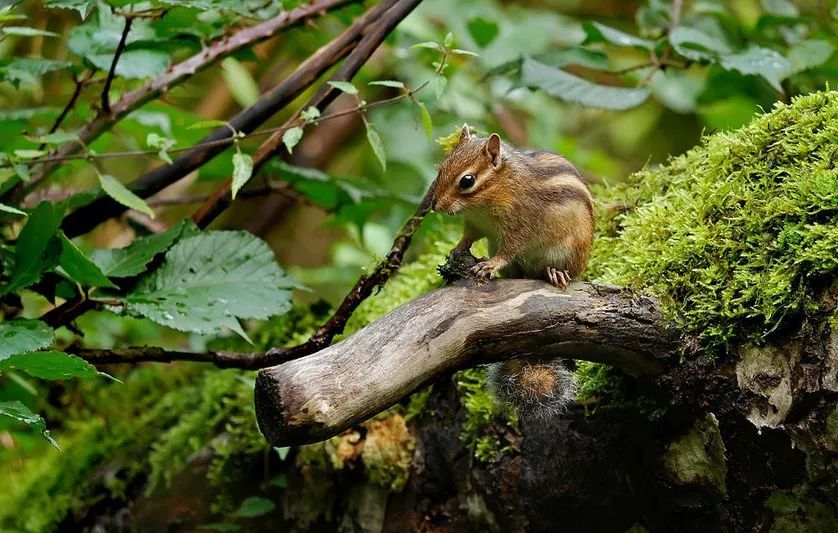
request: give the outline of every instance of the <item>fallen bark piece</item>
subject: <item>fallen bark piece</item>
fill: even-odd
[[[437,376],[463,368],[525,355],[548,358],[563,357],[615,364],[631,374],[661,374],[670,361],[676,361],[680,336],[663,318],[656,300],[628,289],[606,285],[575,283],[563,292],[542,281],[506,279],[478,285],[465,281],[437,290],[401,306],[351,336],[312,355],[260,370],[255,387],[256,414],[261,431],[276,447],[324,440],[390,407]]]

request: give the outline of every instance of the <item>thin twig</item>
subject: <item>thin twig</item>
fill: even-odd
[[[231,129],[246,134],[250,133],[290,103],[336,63],[348,55],[361,39],[372,23],[395,4],[402,4],[397,0],[383,0],[358,18],[339,36],[322,47],[301,64],[286,78],[259,98],[254,104],[243,110],[229,121],[229,127],[221,126],[201,140],[200,144],[210,143],[234,137]],[[182,154],[170,164],[156,167],[128,186],[133,193],[143,198],[148,197],[183,178],[199,168],[224,150],[224,146],[212,146],[208,148],[194,148]],[[71,237],[86,233],[102,222],[122,213],[126,208],[109,197],[103,196],[76,210],[63,220],[62,226],[66,234]]]
[[[285,184],[270,184],[266,187],[262,187],[257,189],[252,189],[241,191],[238,196],[240,198],[252,198],[264,196],[272,194],[277,194],[311,205],[317,205],[308,200],[305,196],[291,189]],[[152,207],[160,207],[203,203],[212,197],[208,195],[189,195],[170,198],[151,198],[145,202]]]
[[[75,85],[73,93],[65,106],[59,115],[55,120],[49,131],[50,134],[56,132],[61,125],[68,114],[75,106],[84,88],[88,83],[95,72],[91,69],[84,78],[80,80],[74,73],[73,78]],[[39,146],[39,150],[41,150],[47,145],[43,143]]]
[[[106,79],[101,96],[102,112],[107,115],[111,115],[111,110],[109,98],[109,93],[111,85],[116,73],[116,68],[120,57],[126,46],[127,38],[132,26],[133,18],[127,15],[125,25]]]

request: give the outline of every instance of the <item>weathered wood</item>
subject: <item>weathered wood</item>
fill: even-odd
[[[257,417],[262,431],[275,446],[319,441],[337,434],[396,403],[440,374],[470,366],[526,355],[549,358],[564,357],[614,364],[633,374],[656,374],[662,372],[677,350],[679,335],[666,324],[654,299],[614,286],[575,283],[565,293],[540,280],[496,280],[479,286],[467,281],[443,288],[401,306],[350,337],[315,354],[260,371],[256,382],[255,399]]]

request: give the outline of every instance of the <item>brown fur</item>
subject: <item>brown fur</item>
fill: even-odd
[[[477,272],[490,277],[499,272],[516,277],[545,278],[545,269],[552,268],[566,273],[568,278],[576,278],[583,272],[587,263],[593,237],[593,203],[591,195],[575,167],[563,157],[549,152],[520,151],[503,142],[495,135],[487,139],[472,135],[468,127],[464,126],[457,146],[440,166],[435,188],[434,209],[454,215],[463,214],[465,219],[465,233],[456,249],[469,250],[473,242],[487,236],[493,257],[477,267]],[[469,172],[476,176],[475,185],[467,190],[460,190],[460,178]]]

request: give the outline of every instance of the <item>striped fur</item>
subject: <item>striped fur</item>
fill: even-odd
[[[498,154],[488,139],[472,135],[467,126],[461,131],[460,142],[440,166],[435,188],[434,209],[454,215],[461,214],[465,217],[465,233],[457,248],[467,250],[475,240],[488,237],[493,264],[501,268],[501,273],[509,277],[544,278],[547,267],[568,271],[572,278],[580,277],[586,266],[593,238],[593,199],[578,170],[566,159],[554,153],[538,151],[521,151],[501,141]],[[462,175],[475,174],[475,186],[462,191],[459,186]]]

